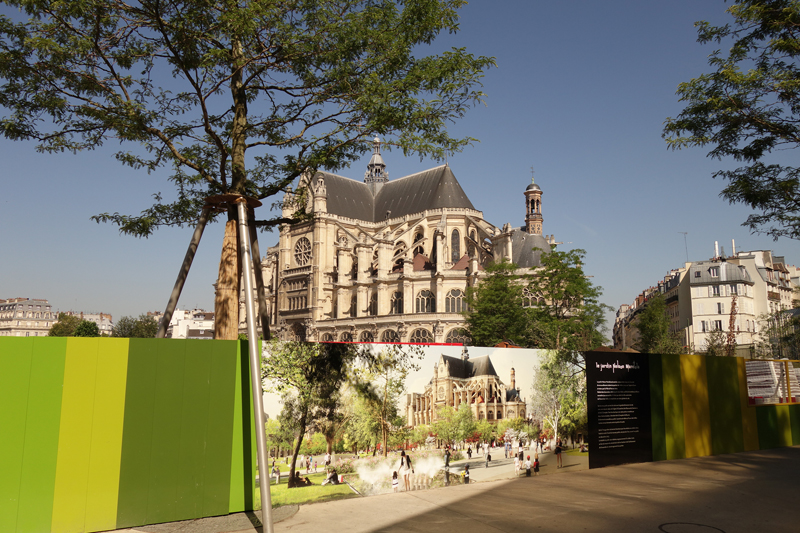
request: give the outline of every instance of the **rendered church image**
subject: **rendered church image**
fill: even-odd
[[[301,178],[308,188],[305,210],[314,212],[311,220],[281,227],[279,243],[269,249],[262,262],[271,325],[277,338],[289,340],[360,342],[467,343],[463,330],[467,288],[477,284],[487,261],[509,259],[525,270],[538,267],[541,250],[549,251],[555,239],[542,236],[542,189],[532,182],[525,190],[525,226],[513,228],[507,223],[500,228],[485,220],[469,198],[447,164],[390,181],[380,149],[380,140],[374,139],[373,153],[362,182],[323,171]],[[292,216],[291,208],[286,207],[283,216]]]
[[[406,407],[407,426],[412,427],[436,422],[439,407],[448,406],[458,409],[460,404],[467,402],[477,420],[486,419],[493,422],[511,418],[526,418],[526,404],[516,387],[515,370],[511,367],[509,387],[500,380],[488,354],[471,360],[465,346],[460,358],[442,355],[434,366],[433,376],[422,393],[411,393],[406,395]]]

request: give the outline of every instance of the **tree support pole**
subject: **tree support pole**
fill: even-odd
[[[265,533],[274,533],[270,489],[270,476],[266,442],[263,403],[263,393],[261,377],[261,355],[258,344],[255,307],[253,299],[253,275],[249,266],[254,264],[251,251],[248,227],[248,211],[245,197],[236,200],[238,211],[240,264],[247,268],[242,269],[245,287],[245,300],[247,312],[247,326],[250,357],[250,369],[257,443],[257,460],[259,472],[259,482],[262,512],[262,522]]]
[[[163,316],[160,322],[156,338],[165,338],[166,332],[176,307],[186,279],[191,266],[210,213],[212,208],[209,206],[204,206],[197,223],[196,227],[179,273]]]
[[[271,336],[269,317],[267,309],[264,280],[263,279],[263,272],[261,268],[261,260],[257,237],[257,230],[254,217],[248,219],[248,224],[251,244],[253,252],[253,263],[258,303],[258,307],[262,331],[263,340],[270,340]]]

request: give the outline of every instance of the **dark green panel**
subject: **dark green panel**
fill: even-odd
[[[0,341],[0,471],[0,526],[0,531],[9,532],[16,531],[23,456],[32,360],[33,344],[30,339],[23,338],[3,337]]]
[[[664,404],[665,435],[667,459],[682,459],[686,457],[685,429],[684,422],[680,360],[680,355],[662,355],[662,369]]]
[[[779,435],[780,430],[777,410],[775,406],[756,406],[756,416],[758,425],[759,445],[760,450],[781,447]]]
[[[25,532],[50,531],[51,527],[61,412],[62,389],[65,369],[67,339],[49,338],[32,339],[33,345],[27,419],[25,431],[24,456],[22,466],[17,525],[18,531]]]
[[[737,362],[734,358],[707,357],[706,361],[711,434],[712,454],[734,453],[744,451],[744,443],[741,407],[739,399],[739,383]]]
[[[151,447],[151,457],[146,524],[173,521],[177,519],[177,486],[180,475],[179,466],[181,459],[181,433],[182,425],[181,414],[182,410],[186,360],[186,341],[167,339],[150,340],[156,343],[158,352],[155,386],[155,404],[153,420],[153,431]]]
[[[659,461],[667,459],[663,384],[662,361],[662,355],[651,355],[649,357],[650,381],[651,407],[652,442],[653,452],[653,461]]]
[[[119,495],[117,517],[117,528],[124,528],[146,524],[150,467],[150,458],[153,441],[153,422],[155,402],[155,385],[158,354],[155,341],[151,339],[130,339],[129,348],[122,449],[121,456]]]
[[[206,448],[209,435],[208,414],[210,395],[210,381],[214,379],[211,373],[213,344],[205,340],[181,340],[185,347],[185,365],[183,395],[182,401],[179,468],[180,474],[177,480],[176,520],[182,520],[202,516],[205,475],[205,466],[211,454]]]
[[[792,445],[800,445],[800,405],[790,405],[789,409],[791,420],[791,425]]]
[[[207,415],[208,427],[214,429],[208,434],[207,445],[203,507],[203,514],[207,516],[227,514],[229,510],[231,471],[231,459],[233,435],[233,418],[235,397],[236,365],[239,350],[237,341],[216,341],[214,345],[210,389],[210,403]]]
[[[235,393],[231,458],[231,474],[229,512],[238,512],[254,509],[256,450],[254,424],[252,416],[253,408],[247,343],[243,341],[237,344]]]

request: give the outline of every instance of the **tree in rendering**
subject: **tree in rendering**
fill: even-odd
[[[0,105],[3,109],[2,134],[11,140],[34,140],[40,152],[81,152],[111,141],[122,146],[116,157],[123,164],[150,172],[169,167],[174,193],[154,194],[155,203],[137,215],[105,213],[93,217],[96,221],[115,223],[124,234],[146,237],[159,227],[194,223],[209,196],[229,193],[267,200],[286,190],[301,174],[323,168],[334,171],[350,164],[372,147],[368,141],[377,134],[405,152],[438,158],[464,147],[474,139],[450,137],[447,126],[482,98],[480,83],[483,71],[495,64],[492,58],[476,57],[457,47],[434,56],[421,53],[441,33],[458,31],[458,10],[465,0],[323,0],[181,1],[141,0],[133,3],[119,0],[5,0],[20,13],[0,17]],[[236,339],[240,267],[236,255],[237,209],[228,207],[215,306],[216,338]],[[280,214],[256,222],[264,228],[296,220]],[[304,191],[295,191],[302,203]],[[308,215],[300,208],[297,217]]]
[[[731,158],[743,166],[714,173],[728,182],[720,195],[732,203],[743,203],[754,210],[743,225],[776,238],[783,236],[800,239],[800,167],[779,162],[774,152],[800,147],[800,4],[790,0],[752,0],[733,3],[727,10],[733,18],[733,22],[716,27],[706,22],[697,22],[699,43],[716,43],[728,50],[715,50],[708,61],[713,71],[679,85],[677,93],[686,106],[676,118],[667,118],[663,134],[670,147],[677,149],[694,146],[710,147],[709,156],[720,160]]]

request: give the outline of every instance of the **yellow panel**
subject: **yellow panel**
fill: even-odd
[[[752,451],[760,449],[759,443],[757,419],[755,406],[749,406],[746,373],[746,361],[742,358],[737,358],[738,375],[739,385],[739,394],[742,416],[743,439],[745,451]]]
[[[70,338],[67,342],[66,357],[56,472],[52,522],[52,530],[60,533],[81,532],[85,531],[86,500],[92,440],[92,419],[94,407],[95,385],[99,339],[95,338]]]
[[[86,531],[102,531],[116,529],[116,524],[125,400],[128,356],[128,339],[101,339],[97,368],[93,419],[91,435],[91,448],[92,452],[89,467],[86,506]]]
[[[778,423],[778,437],[780,446],[792,446],[791,415],[789,405],[783,405],[781,406],[776,406],[777,419]]]
[[[686,458],[693,457],[711,455],[712,451],[711,440],[710,412],[709,408],[707,374],[705,356],[693,355],[680,355],[683,408],[686,448]]]

